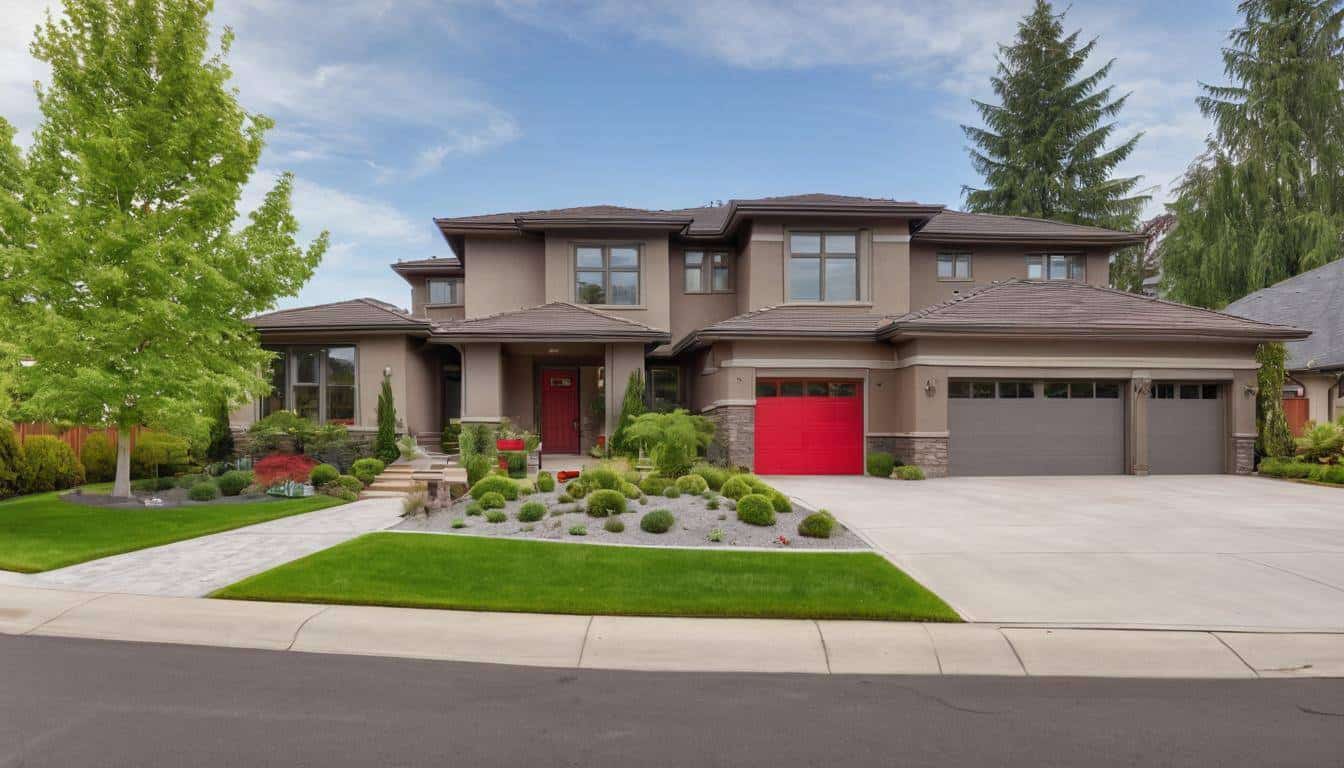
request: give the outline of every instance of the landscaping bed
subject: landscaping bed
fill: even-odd
[[[215,592],[215,598],[473,610],[583,614],[771,618],[959,621],[959,617],[943,601],[881,557],[873,553],[811,552],[795,553],[561,545],[557,543],[385,532],[369,534],[257,575]]]
[[[157,491],[133,491],[131,499],[110,496],[108,490],[103,488],[96,489],[85,487],[65,494],[61,498],[66,503],[112,509],[144,509],[148,500],[158,499],[163,503],[154,507],[162,509],[181,507],[202,507],[235,504],[252,504],[282,501],[281,497],[272,496],[261,493],[243,493],[236,496],[221,496],[209,501],[195,501],[189,498],[189,488],[178,487]]]

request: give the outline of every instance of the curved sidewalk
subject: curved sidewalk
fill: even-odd
[[[76,591],[0,585],[0,633],[448,660],[533,666],[631,670],[769,672],[774,673],[1049,676],[1177,678],[1344,677],[1344,634],[1208,632],[1049,628],[979,624],[935,624],[840,621],[661,618],[525,614],[231,601]]]

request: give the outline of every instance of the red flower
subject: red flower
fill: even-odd
[[[319,463],[307,455],[297,455],[275,454],[255,462],[253,469],[255,480],[262,488],[268,488],[287,480],[301,483],[307,481],[313,468]]]

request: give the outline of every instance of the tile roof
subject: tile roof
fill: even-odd
[[[1071,281],[1036,281],[1016,279],[997,283],[970,292],[959,298],[898,317],[879,334],[886,337],[917,331],[1138,337],[1151,336],[1200,338],[1301,339],[1309,332],[1292,327],[1260,322],[1210,310]]]
[[[994,215],[944,210],[934,216],[914,235],[913,239],[935,241],[1026,242],[1060,241],[1074,243],[1118,244],[1137,244],[1145,241],[1145,235],[1095,227],[1027,217]]]
[[[567,302],[553,302],[548,304],[464,320],[439,322],[435,325],[434,336],[448,340],[553,341],[642,341],[654,343],[666,342],[671,337],[669,333],[632,320],[586,306]]]
[[[1224,312],[1266,322],[1292,325],[1312,330],[1312,335],[1308,339],[1286,343],[1288,370],[1344,369],[1344,260],[1337,260],[1255,292],[1228,305]]]
[[[392,265],[393,269],[402,268],[442,268],[446,269],[461,268],[463,264],[455,257],[450,256],[448,257],[437,257],[424,259],[410,260],[399,260]]]
[[[431,323],[427,320],[414,317],[393,305],[371,298],[359,298],[340,302],[282,310],[249,317],[247,321],[259,330],[266,331],[297,330],[429,330]]]

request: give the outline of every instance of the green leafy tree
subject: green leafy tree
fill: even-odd
[[[1286,349],[1282,343],[1265,343],[1257,348],[1256,357],[1259,364],[1257,386],[1257,424],[1259,453],[1264,456],[1281,457],[1293,455],[1295,446],[1283,409],[1282,395],[1286,374]]]
[[[61,18],[46,17],[30,50],[51,68],[50,85],[36,89],[42,116],[14,193],[11,185],[0,189],[0,208],[6,217],[0,281],[0,319],[36,363],[19,371],[23,412],[33,417],[115,427],[119,435],[114,495],[130,495],[129,431],[136,424],[187,434],[201,435],[218,402],[239,402],[264,393],[269,359],[244,318],[273,306],[277,298],[295,294],[311,275],[328,243],[325,233],[304,251],[294,240],[299,227],[290,210],[291,176],[283,175],[241,227],[235,225],[241,193],[258,162],[271,121],[240,107],[225,60],[234,35],[226,29],[217,52],[210,51],[209,0],[66,0]]]
[[[715,430],[713,423],[701,416],[693,415],[682,409],[677,409],[670,412],[655,412],[642,414],[632,419],[624,433],[624,440],[633,447],[648,449],[661,477],[672,478],[681,477],[689,472],[698,455],[712,442]]]
[[[397,417],[390,377],[384,376],[377,404],[377,418],[378,428],[374,448],[375,454],[386,463],[391,463],[400,457],[401,453],[397,443]]]
[[[1340,257],[1344,220],[1344,46],[1341,40],[1341,0],[1245,0],[1238,5],[1245,23],[1232,32],[1222,57],[1229,85],[1205,85],[1198,107],[1215,125],[1206,153],[1189,167],[1169,208],[1178,222],[1161,247],[1166,294],[1179,301],[1217,308],[1252,292]]]
[[[609,442],[612,451],[618,454],[631,455],[637,453],[638,447],[627,439],[626,432],[632,421],[646,411],[645,394],[645,382],[642,370],[631,371],[624,395],[619,419]]]
[[[1064,13],[1056,13],[1049,2],[1037,0],[1032,11],[1020,22],[1014,43],[1000,46],[997,73],[990,81],[1000,103],[974,102],[985,126],[961,126],[973,146],[969,150],[974,168],[984,178],[984,187],[963,187],[968,211],[1034,217],[1126,230],[1134,229],[1148,196],[1134,193],[1141,177],[1113,177],[1116,167],[1131,155],[1139,139],[1139,134],[1108,148],[1117,117],[1128,96],[1113,97],[1111,86],[1102,86],[1114,62],[1108,62],[1089,75],[1079,75],[1096,46],[1096,38],[1080,45],[1078,31],[1065,35],[1062,24]]]

